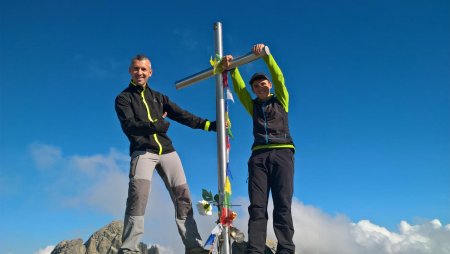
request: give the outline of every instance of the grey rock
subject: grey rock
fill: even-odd
[[[148,253],[147,246],[147,245],[141,242],[139,246],[140,251],[142,254],[151,254],[149,253]],[[160,252],[156,252],[157,254]]]
[[[114,221],[94,233],[89,239],[86,243],[86,254],[114,254],[118,253],[118,251],[122,243],[121,240],[123,228],[123,223],[120,221]]]
[[[121,239],[122,237],[123,225],[123,221],[113,221],[113,222],[105,226],[97,231],[89,238],[87,242],[83,244],[83,239],[67,240],[61,241],[50,254],[117,254],[122,243]],[[234,241],[232,245],[232,254],[247,254],[247,242],[243,241],[243,242]],[[156,244],[147,249],[147,245],[141,242],[139,246],[140,252],[143,254],[159,254],[160,252]],[[268,240],[266,243],[266,248],[264,254],[272,254],[276,253],[277,241]]]
[[[160,253],[158,247],[156,245],[152,245],[147,251],[147,254],[158,254]]]
[[[51,253],[52,254],[84,254],[86,253],[86,249],[84,245],[83,244],[83,240],[81,239],[75,239],[73,240],[65,240],[61,242],[55,247]]]
[[[276,253],[278,243],[276,242],[278,241],[271,240],[267,240],[266,243],[266,248],[265,253],[270,253],[268,254]]]
[[[105,226],[94,233],[91,236],[85,244],[82,239],[68,240],[64,240],[59,243],[50,254],[117,254],[120,247],[122,243],[123,221],[113,221],[113,222]],[[139,246],[140,252],[143,254],[159,254],[159,251],[156,245],[147,250],[147,245],[141,242]]]

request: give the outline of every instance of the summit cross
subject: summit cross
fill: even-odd
[[[218,184],[219,206],[219,212],[221,210],[225,196],[226,166],[226,147],[225,116],[225,101],[222,74],[216,71],[214,66],[175,82],[176,88],[179,90],[211,77],[215,75],[216,85],[216,117],[218,164]],[[230,69],[249,63],[270,54],[269,48],[266,46],[260,55],[255,55],[252,51],[243,56],[235,58],[230,64]],[[213,27],[214,31],[214,46],[215,50],[214,55],[221,59],[223,56],[222,31],[222,25],[220,22],[216,22]],[[223,229],[221,237],[221,245],[220,254],[231,254],[229,235],[229,227],[225,226]]]

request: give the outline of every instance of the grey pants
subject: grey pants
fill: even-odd
[[[197,229],[196,223],[193,217],[192,203],[189,190],[183,168],[179,157],[176,152],[160,155],[144,151],[135,151],[131,157],[128,196],[127,200],[122,241],[121,251],[125,253],[139,253],[138,247],[144,230],[144,218],[148,197],[151,187],[152,176],[155,168],[163,180],[175,207],[175,218],[178,231],[187,250],[202,246],[202,241]]]

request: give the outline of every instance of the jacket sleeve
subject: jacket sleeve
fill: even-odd
[[[262,58],[264,59],[264,60],[269,69],[274,87],[276,97],[280,102],[284,108],[286,112],[288,112],[289,104],[289,95],[287,89],[285,85],[283,73],[277,64],[272,55],[268,55]]]
[[[167,112],[167,117],[179,123],[194,129],[202,129],[206,131],[211,131],[212,129],[210,127],[211,121],[199,117],[183,109],[173,102],[169,100],[168,96],[163,96],[164,112]]]
[[[161,119],[157,119],[153,122],[147,121],[136,121],[131,105],[131,100],[125,96],[119,95],[115,101],[115,109],[120,122],[122,128],[125,133],[131,135],[139,136],[143,136],[152,134],[157,133],[165,133],[167,130],[170,123]]]
[[[238,96],[239,100],[246,110],[252,117],[253,113],[253,101],[250,94],[246,88],[245,82],[243,80],[237,67],[235,69],[231,71],[232,82],[234,91],[235,91]]]

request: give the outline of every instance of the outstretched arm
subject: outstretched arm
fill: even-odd
[[[168,99],[165,95],[163,100],[164,106],[164,111],[167,115],[167,117],[184,125],[190,127],[194,129],[202,129],[206,131],[216,131],[216,121],[209,121],[208,119],[204,119],[193,114],[183,109],[173,102]]]
[[[264,60],[269,69],[274,87],[276,97],[280,102],[284,108],[286,112],[288,112],[289,104],[289,95],[284,81],[284,77],[282,72],[272,55],[271,54],[263,57]],[[263,50],[265,46],[264,44],[256,44],[253,48],[254,54],[259,55]]]
[[[252,117],[253,114],[253,102],[250,94],[246,88],[245,82],[243,80],[237,67],[231,70],[231,72],[232,82],[234,90],[238,96],[239,100],[246,110]],[[222,64],[224,69],[229,69],[231,63],[233,59],[234,58],[230,55],[226,55],[222,60]]]

